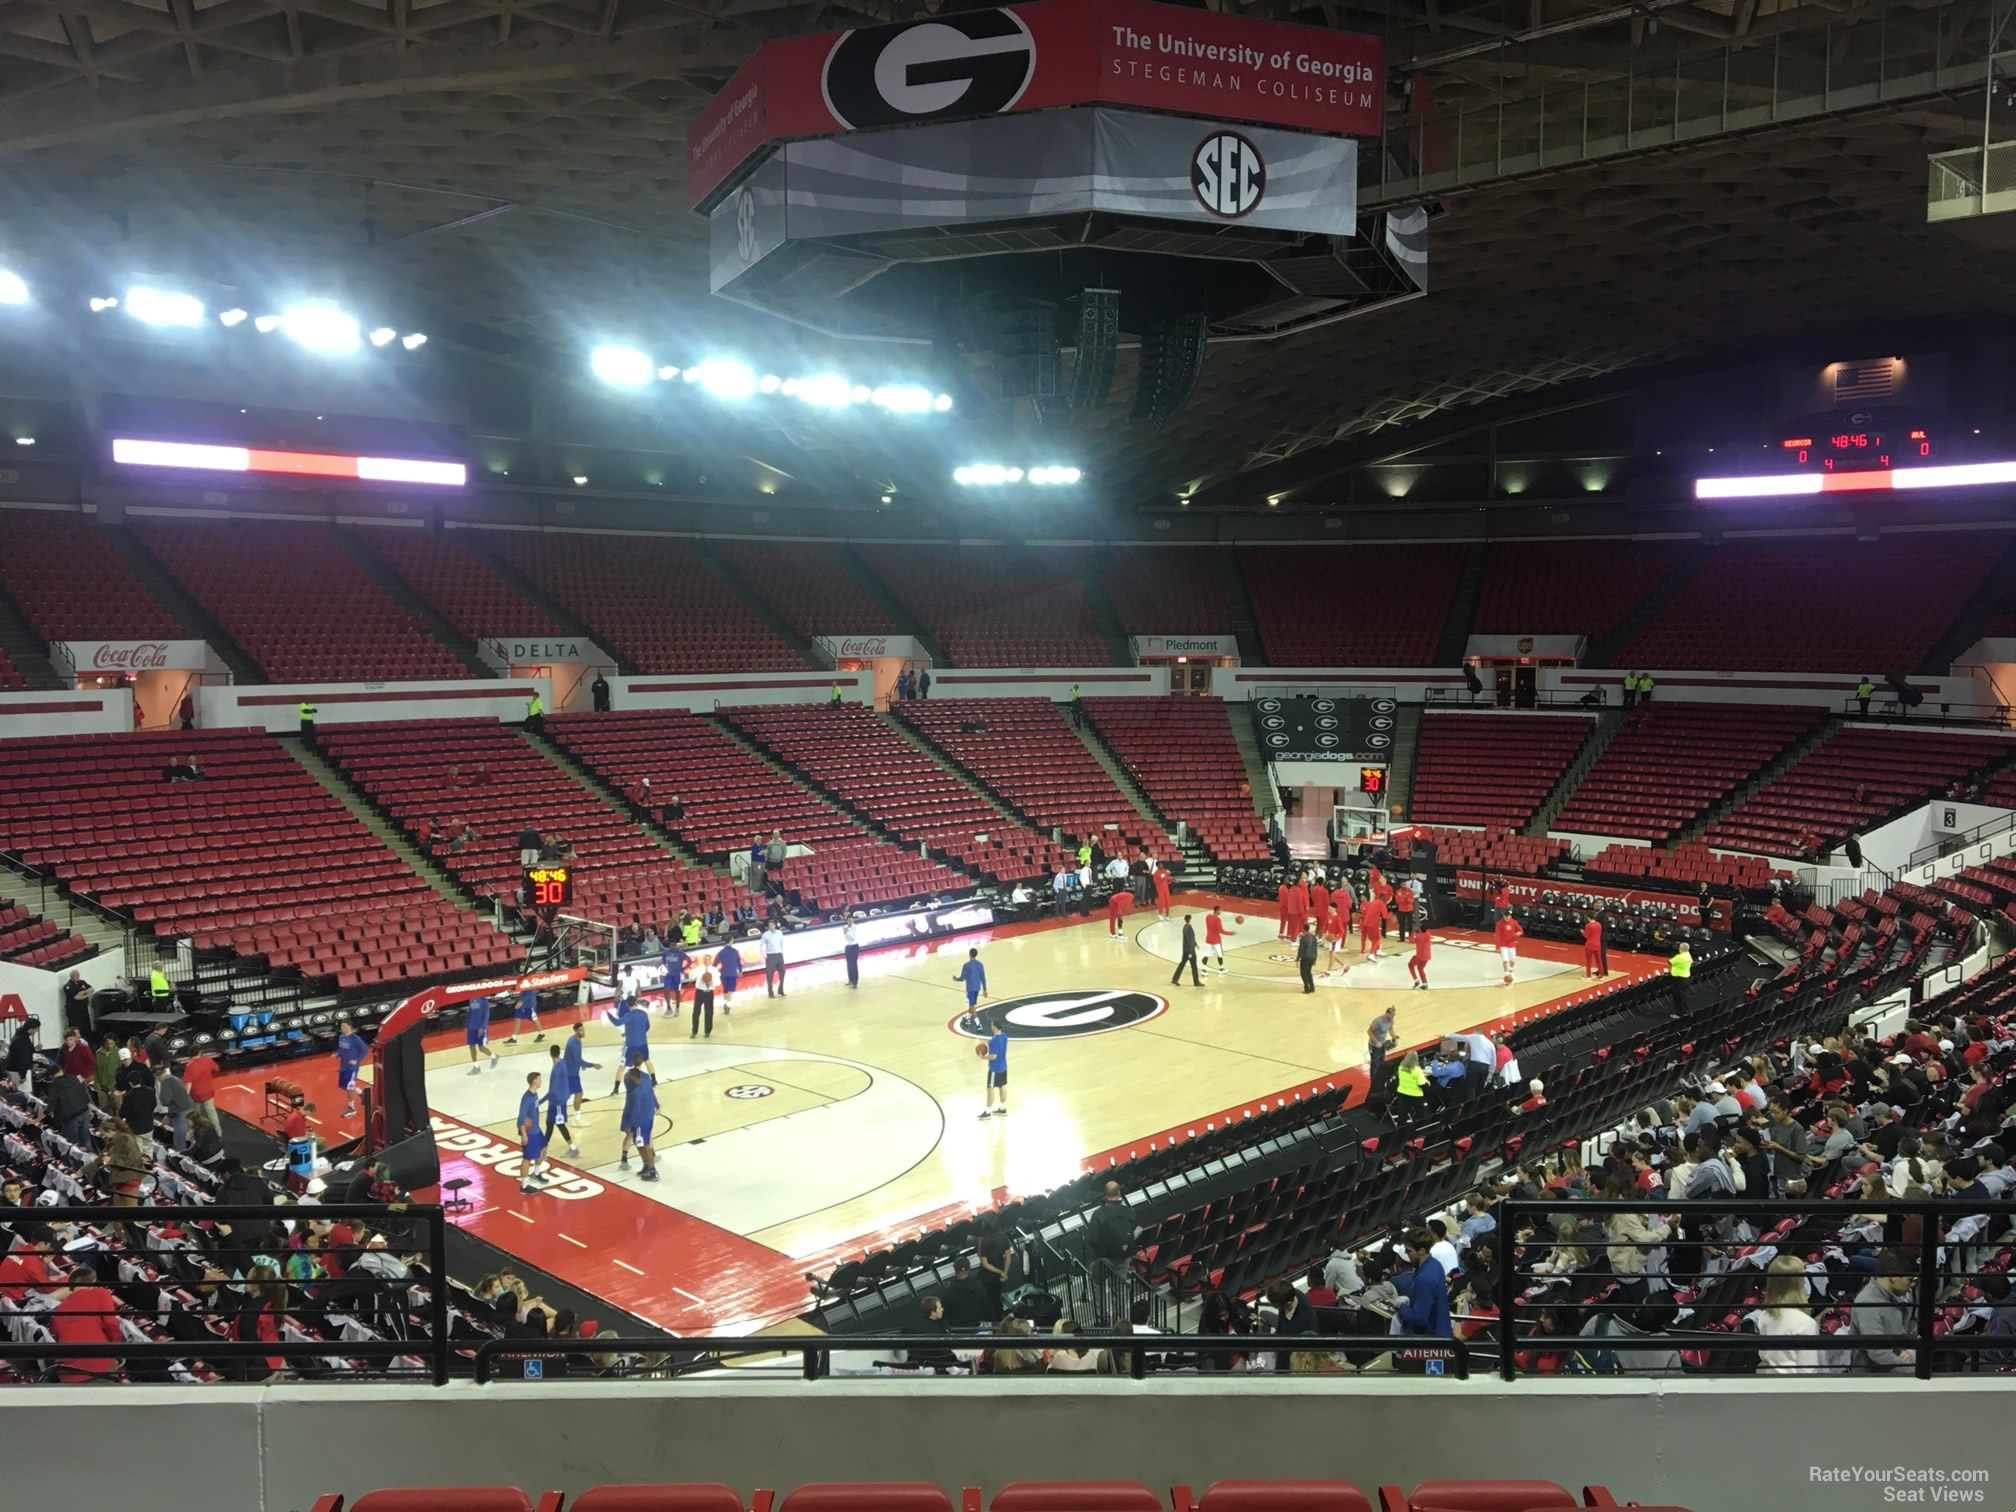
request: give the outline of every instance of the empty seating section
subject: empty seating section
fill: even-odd
[[[1230,634],[1233,627],[1223,595],[1226,548],[1190,546],[1160,548],[1122,546],[1111,549],[1100,578],[1121,625],[1134,635]]]
[[[964,666],[1096,666],[1113,659],[1095,624],[1083,584],[1088,559],[1082,549],[1070,547],[876,545],[859,549],[867,566],[922,624],[953,664]]]
[[[70,965],[96,954],[96,949],[85,940],[13,900],[0,897],[0,960],[15,965],[53,970]]]
[[[1717,892],[1752,891],[1768,888],[1774,876],[1786,876],[1755,855],[1723,855],[1701,842],[1691,842],[1669,849],[1619,844],[1608,845],[1584,862],[1585,876],[1596,881],[1650,881],[1676,884],[1682,891],[1695,892],[1704,880]]]
[[[1163,859],[1176,849],[1171,841],[1140,815],[1070,726],[1057,706],[1037,697],[907,701],[898,707],[901,716],[965,770],[1039,828],[1056,827],[1069,837],[1093,839],[1110,825],[1134,845],[1148,844]]]
[[[339,988],[449,976],[511,957],[510,941],[438,896],[269,735],[256,730],[210,730],[11,741],[0,745],[0,846],[30,867],[49,868],[64,885],[164,936],[190,935],[197,949],[228,948],[335,980]],[[205,775],[199,782],[165,783],[162,768],[185,754],[196,757]]]
[[[110,547],[95,526],[79,514],[57,511],[0,509],[0,586],[41,640],[179,639],[182,629],[139,580],[122,556]]]
[[[854,705],[838,711],[799,705],[732,709],[723,718],[786,765],[903,842],[922,843],[994,883],[1050,875],[1067,852],[1008,815],[968,783],[922,751],[882,717]],[[967,886],[967,880],[947,872],[943,887]]]
[[[1150,699],[1096,698],[1084,701],[1091,724],[1117,761],[1164,819],[1184,822],[1216,859],[1223,862],[1264,861],[1271,855],[1264,823],[1255,811],[1243,758],[1237,746],[1223,701],[1216,698],[1171,697]]]
[[[779,831],[789,845],[808,845],[813,854],[789,857],[778,883],[814,908],[871,906],[965,885],[964,879],[874,835],[704,718],[684,711],[666,710],[566,716],[547,721],[555,742],[585,768],[626,793],[640,779],[650,777],[657,806],[677,800],[683,813],[666,827],[699,856],[723,858]]]
[[[1692,548],[1676,544],[1611,541],[1567,541],[1561,542],[1495,543],[1489,548],[1471,631],[1476,634],[1522,634],[1581,635],[1594,639],[1610,633],[1626,614],[1654,590]]]
[[[355,538],[392,570],[419,597],[453,627],[474,641],[485,637],[558,635],[562,632],[549,615],[500,575],[494,566],[466,543],[461,532],[439,533],[408,528],[375,528],[358,530]]]
[[[1865,828],[1904,807],[1927,801],[1988,767],[2004,763],[2016,748],[2006,741],[1981,736],[1851,725],[1840,729],[1709,828],[1705,837],[1711,845],[1781,855],[1799,855]]]
[[[491,547],[505,562],[580,621],[603,647],[647,673],[697,673],[801,670],[808,664],[737,596],[702,556],[686,542],[664,536],[497,532]]]
[[[1529,821],[1580,750],[1595,723],[1586,716],[1490,713],[1423,713],[1411,786],[1411,815],[1416,822],[1517,828]]]
[[[485,720],[325,725],[316,738],[328,757],[405,831],[417,838],[424,830],[437,863],[480,896],[514,900],[523,882],[518,837],[527,824],[573,846],[575,913],[620,924],[634,912],[662,924],[685,906],[701,912],[709,901],[737,901],[744,891],[716,872],[683,864],[643,833],[635,822],[559,769],[512,728]],[[475,839],[454,850],[450,841],[466,824],[475,830]]]
[[[805,637],[897,633],[898,626],[831,543],[719,540],[711,543],[712,549],[778,616]]]
[[[1747,541],[1725,547],[1645,623],[1614,659],[1619,666],[1744,671],[1821,671],[1878,677],[1887,670],[1914,668],[1936,644],[1998,557],[1997,547],[1984,547],[1979,538],[1887,535],[1877,541]]]
[[[136,524],[138,538],[183,585],[232,640],[274,681],[416,680],[467,677],[467,669],[409,616],[351,555],[335,528],[321,525],[246,520],[213,524]]]
[[[1533,876],[1567,852],[1567,842],[1544,837],[1532,837],[1495,829],[1475,830],[1448,829],[1425,825],[1437,846],[1438,865]]]
[[[1411,667],[1432,665],[1468,548],[1460,545],[1336,546],[1306,544],[1240,547],[1240,565],[1268,661],[1275,666]]]
[[[1654,840],[1668,839],[1811,730],[1822,714],[1817,709],[1713,704],[1657,703],[1628,712],[1617,735],[1578,785],[1554,823],[1554,829]]]
[[[12,663],[4,651],[0,649],[0,692],[17,691],[24,689],[25,684],[18,670]]]

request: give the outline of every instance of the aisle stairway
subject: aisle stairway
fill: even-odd
[[[248,654],[235,643],[125,525],[103,526],[105,542],[119,554],[162,607],[181,625],[185,638],[204,641],[218,654],[239,684],[266,682],[265,674]]]
[[[411,589],[406,582],[358,539],[351,529],[338,529],[337,534],[344,548],[372,580],[392,598],[421,629],[445,646],[474,678],[496,677],[498,673],[481,659],[475,642],[460,632]]]
[[[457,907],[470,907],[474,894],[454,881],[414,844],[413,840],[376,809],[367,797],[316,751],[295,736],[280,737],[280,744],[339,802],[436,892]]]

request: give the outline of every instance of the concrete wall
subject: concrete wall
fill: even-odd
[[[721,1480],[745,1494],[823,1480],[919,1479],[989,1491],[1016,1479],[1137,1478],[1160,1490],[1228,1478],[1345,1478],[1366,1489],[1436,1476],[1538,1478],[1606,1486],[1621,1499],[1704,1511],[1859,1512],[1900,1504],[1881,1484],[1831,1481],[1824,1476],[1903,1469],[1983,1476],[1946,1505],[2016,1505],[2016,1438],[2003,1431],[2005,1393],[1987,1384],[1820,1380],[1795,1386],[1753,1381],[1486,1381],[1241,1377],[1071,1381],[703,1380],[660,1384],[562,1383],[415,1390],[401,1387],[12,1388],[7,1397],[10,1443],[68,1445],[74,1452],[9,1456],[8,1506],[70,1507],[84,1474],[92,1505],[144,1504],[150,1512],[291,1512],[328,1490],[354,1495],[379,1486],[512,1483],[534,1494],[620,1481]],[[77,1456],[102,1439],[108,1410],[116,1415],[118,1448],[84,1463]]]
[[[1067,699],[1074,684],[1081,687],[1085,697],[1160,696],[1169,692],[1169,674],[1167,666],[1144,666],[1131,668],[1102,667],[1041,669],[1031,668],[949,668],[933,671],[929,697],[934,700],[949,698],[1039,697],[1057,701]],[[1223,673],[1214,676],[1214,692],[1219,692],[1226,678]]]
[[[0,961],[0,1006],[6,1005],[10,997],[18,996],[40,1025],[42,1046],[51,1047],[59,1045],[65,1025],[59,994],[61,985],[73,969],[95,989],[124,984],[126,953],[123,947],[112,947],[91,959],[52,970]],[[17,901],[34,908],[36,893],[30,888],[13,885]],[[45,916],[62,922],[61,909]]]
[[[829,701],[832,685],[838,681],[848,702],[867,703],[875,696],[873,672],[828,672],[809,669],[790,673],[647,675],[611,678],[611,705],[614,710],[683,709],[704,714],[720,707],[786,704],[822,705]]]
[[[100,690],[62,691],[35,691],[0,694],[0,739],[25,738],[129,731],[134,727],[133,698],[128,689],[120,687]]]
[[[260,727],[279,734],[299,730],[298,703],[305,698],[318,707],[317,724],[462,718],[522,721],[531,695],[539,691],[548,712],[557,712],[551,678],[445,681],[205,686],[198,693],[198,723],[205,728]]]
[[[1585,668],[1542,669],[1538,683],[1542,689],[1579,695],[1596,686],[1604,689],[1608,708],[1620,706],[1622,678],[1629,670],[1650,671],[1655,678],[1655,699],[1667,701],[1812,705],[1839,711],[1855,692],[1864,669],[1877,684],[1877,704],[1892,697],[1879,668],[1845,670],[1839,673],[1740,673],[1650,668],[1589,669]],[[1999,701],[1989,680],[1973,668],[1963,668],[1951,677],[1912,676],[1908,681],[1925,695],[1924,714],[1929,718],[1942,702],[1957,706],[1989,704]]]

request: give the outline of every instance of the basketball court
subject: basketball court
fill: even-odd
[[[1052,1188],[1086,1168],[1310,1089],[1361,1083],[1368,1023],[1391,1007],[1403,1045],[1424,1045],[1453,1030],[1514,1024],[1586,989],[1578,944],[1524,940],[1514,982],[1504,986],[1489,938],[1467,931],[1437,931],[1426,992],[1410,988],[1406,945],[1391,938],[1376,962],[1350,948],[1303,994],[1290,943],[1278,940],[1272,912],[1234,919],[1243,904],[1226,901],[1227,970],[1205,967],[1201,986],[1170,983],[1186,909],[1201,939],[1211,898],[1180,896],[1167,921],[1137,909],[1114,938],[1104,917],[1023,924],[863,953],[860,987],[850,990],[838,961],[793,968],[784,998],[765,998],[760,973],[745,973],[730,1012],[717,1011],[711,1038],[690,1037],[690,1006],[675,1019],[655,1011],[650,1047],[660,1082],[659,1183],[619,1168],[615,1076],[622,1036],[596,1012],[587,1019],[586,1127],[577,1127],[578,1159],[555,1134],[553,1181],[537,1195],[519,1192],[515,1115],[528,1071],[549,1071],[548,1049],[569,1032],[549,1016],[545,1043],[504,1044],[505,1023],[492,1025],[498,1063],[472,1072],[460,1028],[428,1037],[428,1089],[446,1179],[468,1177],[467,1231],[673,1332],[770,1326],[808,1307],[805,1272],[968,1211]],[[982,1025],[969,1021],[956,972],[976,946],[988,973],[988,1008],[1008,1021],[1010,1115],[983,1120]],[[355,1132],[333,1087],[333,1063],[324,1057],[289,1069],[309,1089],[326,1138]],[[1610,984],[1663,972],[1664,961],[1612,951]],[[230,1111],[256,1118],[259,1099],[243,1081],[222,1094]]]

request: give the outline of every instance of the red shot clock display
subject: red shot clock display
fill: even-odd
[[[524,875],[524,892],[530,906],[541,908],[570,906],[572,902],[572,882],[571,867],[564,864],[542,864],[526,868]]]

